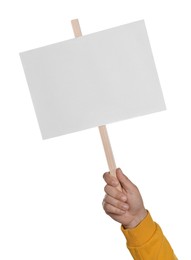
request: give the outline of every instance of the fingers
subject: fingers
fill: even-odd
[[[116,208],[121,210],[124,211],[128,210],[129,208],[128,204],[120,201],[108,195],[106,195],[103,201],[105,203],[106,207],[107,210],[107,204],[111,205]],[[112,213],[114,212],[109,212]]]
[[[103,207],[106,213],[110,215],[113,214],[117,215],[121,215],[125,213],[125,212],[129,207],[126,202],[127,200],[127,196],[117,189],[117,187],[119,184],[119,182],[116,177],[112,176],[109,172],[106,172],[103,176],[104,179],[107,184],[104,189],[106,193],[105,197],[103,201]]]
[[[120,168],[116,170],[116,174],[117,178],[121,185],[126,191],[131,190],[137,187],[129,180],[127,176],[123,174],[122,170]]]
[[[119,167],[116,171],[116,177],[112,176],[109,172],[104,173],[103,177],[106,183],[111,186],[116,187],[119,185],[121,185],[126,191],[130,189],[136,188],[136,186],[129,180],[127,176],[123,174],[122,170]]]
[[[116,177],[112,176],[109,172],[105,172],[107,173],[104,173],[103,177],[105,181],[108,185],[110,185],[114,187],[117,187],[119,184],[119,182]]]
[[[127,200],[127,196],[123,193],[120,191],[115,188],[117,187],[113,187],[109,185],[106,185],[104,189],[106,194],[117,200],[120,200],[122,202],[126,202]]]
[[[108,214],[121,215],[125,214],[125,211],[115,207],[113,205],[103,202],[103,207],[107,215]]]

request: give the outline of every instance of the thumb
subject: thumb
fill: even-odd
[[[119,167],[116,171],[117,178],[120,183],[122,187],[123,188],[127,191],[132,189],[135,185],[129,180],[127,176],[123,174],[122,170],[121,170]]]

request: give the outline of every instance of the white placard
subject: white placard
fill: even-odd
[[[20,53],[20,55],[31,95],[41,131],[43,139],[49,138],[122,120],[151,113],[160,111],[165,109],[165,105],[146,30],[144,20],[139,21],[117,27],[70,40],[65,41],[28,51]]]

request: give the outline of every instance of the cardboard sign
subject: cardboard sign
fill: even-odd
[[[141,20],[136,22],[73,39],[53,44],[32,50],[20,53],[21,59],[40,127],[43,139],[49,138],[82,130],[130,118],[164,110],[165,106],[164,100],[152,54],[144,22],[145,21]]]

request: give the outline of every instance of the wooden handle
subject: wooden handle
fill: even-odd
[[[99,130],[101,137],[105,153],[109,169],[112,176],[116,177],[116,165],[112,150],[108,134],[107,130],[106,125],[102,125],[104,126],[99,126]],[[122,188],[120,184],[117,187],[118,190],[121,191],[122,191]]]
[[[105,125],[101,126],[99,126],[99,129],[103,145],[107,161],[110,172],[110,174],[116,177],[116,166],[112,150],[109,138],[107,131],[107,129]],[[83,35],[82,34],[80,26],[78,19],[75,19],[71,21],[72,26],[75,37],[79,37]],[[121,186],[119,184],[118,189],[121,190]]]
[[[82,36],[81,28],[80,27],[79,20],[77,19],[75,19],[71,21],[72,26],[74,34],[76,38]]]
[[[107,129],[105,125],[101,126],[99,126],[99,130],[101,137],[105,153],[108,165],[111,175],[115,176],[116,178],[116,166],[115,161],[112,150],[108,134]]]

